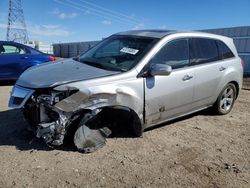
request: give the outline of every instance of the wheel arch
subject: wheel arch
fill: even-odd
[[[79,120],[83,118],[84,118],[85,114],[92,114],[92,118],[97,117],[99,116],[107,118],[108,120],[112,122],[116,120],[117,118],[121,121],[124,122],[128,122],[128,126],[123,128],[129,129],[132,131],[133,135],[138,137],[142,136],[144,129],[144,125],[137,113],[132,109],[126,106],[116,105],[111,106],[107,105],[105,106],[89,109],[83,109],[77,113],[80,114],[78,122],[80,122]]]
[[[113,118],[117,118],[117,116],[118,116],[120,120],[124,121],[128,121],[128,129],[132,129],[133,134],[138,137],[142,136],[144,130],[144,126],[143,122],[137,113],[132,109],[126,106],[119,105],[107,106],[109,105],[99,108],[104,114],[104,116],[106,116],[112,119]],[[110,115],[111,113],[111,117]],[[113,114],[114,116],[112,116]],[[116,117],[114,117],[115,115]],[[128,120],[129,118],[129,122]]]
[[[236,100],[238,98],[239,92],[240,91],[239,84],[237,81],[231,81],[226,84],[230,84],[230,83],[234,85],[236,89]]]

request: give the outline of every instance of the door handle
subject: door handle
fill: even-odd
[[[28,59],[28,57],[26,56],[20,58],[24,59]]]
[[[193,76],[187,75],[186,75],[181,79],[184,81],[185,81],[189,80],[193,78]]]
[[[222,66],[219,68],[219,72],[220,70],[221,72],[225,70],[226,68]]]

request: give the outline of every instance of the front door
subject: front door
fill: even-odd
[[[145,126],[147,127],[181,115],[189,112],[192,107],[193,96],[194,88],[194,72],[190,66],[189,68],[189,50],[188,39],[177,39],[169,42],[163,47],[160,50],[149,63],[150,65],[157,64],[166,64],[171,66],[173,70],[170,75],[166,76],[150,76],[145,79]]]

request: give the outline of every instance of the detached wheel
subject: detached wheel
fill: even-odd
[[[214,105],[215,112],[221,115],[223,115],[228,114],[231,110],[234,104],[236,97],[236,88],[234,84],[230,83],[228,84],[227,84],[221,92],[215,104]]]

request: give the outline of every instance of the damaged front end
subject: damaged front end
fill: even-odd
[[[62,145],[67,134],[69,129],[74,125],[75,133],[74,142],[78,150],[85,152],[91,152],[101,147],[105,144],[106,140],[105,138],[111,134],[111,131],[107,128],[103,127],[96,129],[91,129],[87,126],[89,122],[93,121],[94,117],[96,118],[98,113],[101,112],[101,109],[97,109],[92,111],[87,111],[83,109],[67,110],[63,110],[58,108],[56,104],[60,104],[60,102],[79,91],[75,88],[67,88],[63,91],[58,91],[51,89],[42,89],[32,90],[20,87],[15,86],[12,92],[12,95],[10,101],[9,106],[13,108],[18,108],[22,107],[23,113],[25,118],[29,124],[29,129],[35,132],[37,138],[42,138],[48,146],[53,147]],[[84,100],[83,94],[81,99]]]
[[[64,137],[66,133],[67,126],[71,124],[77,116],[73,116],[73,114],[64,112],[60,110],[56,109],[54,105],[61,100],[69,96],[72,92],[77,92],[77,90],[75,91],[74,90],[65,92],[61,92],[41,90],[42,91],[36,91],[30,98],[26,103],[23,109],[24,116],[30,124],[32,130],[36,131],[36,136],[39,138],[43,138],[45,142],[49,145],[59,146],[63,144]]]

